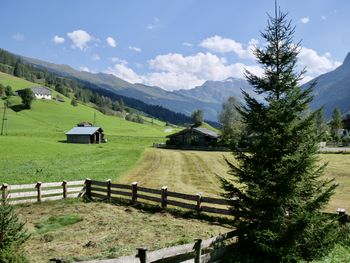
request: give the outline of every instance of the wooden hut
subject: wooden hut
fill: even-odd
[[[198,146],[207,147],[216,144],[217,141],[219,137],[219,135],[215,132],[211,130],[204,128],[195,127],[191,127],[183,130],[179,132],[166,136],[169,139],[167,143],[168,145],[185,146]]]
[[[105,142],[104,136],[102,128],[98,127],[75,127],[67,132],[66,131],[67,141],[68,143],[72,143],[91,144]]]

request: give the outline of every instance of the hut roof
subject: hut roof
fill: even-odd
[[[95,132],[99,130],[103,131],[102,128],[98,127],[75,127],[64,134],[69,135],[91,135],[95,133]]]
[[[197,127],[198,128],[187,128],[176,133],[165,136],[168,138],[179,135],[184,134],[191,131],[192,129],[192,131],[200,133],[206,136],[213,137],[211,138],[216,138],[220,137],[220,135],[213,131],[205,128],[201,128]]]

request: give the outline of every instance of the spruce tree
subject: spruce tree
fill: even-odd
[[[332,222],[321,212],[333,194],[336,187],[333,181],[322,177],[325,166],[319,166],[317,157],[319,141],[315,127],[315,112],[310,113],[309,104],[312,100],[312,92],[314,85],[303,89],[299,85],[305,70],[298,71],[296,66],[300,45],[292,41],[295,29],[284,13],[275,7],[275,16],[269,16],[267,27],[261,34],[266,43],[264,47],[255,49],[255,55],[263,70],[263,76],[258,76],[246,70],[246,79],[263,98],[258,100],[244,92],[245,102],[241,110],[242,120],[247,130],[247,152],[234,152],[238,164],[230,164],[230,174],[235,175],[232,180],[222,179],[225,196],[230,200],[232,213],[234,217],[234,225],[237,229],[238,241],[236,245],[236,259],[241,262],[296,262],[300,260],[311,260],[325,254],[333,246],[336,235],[336,224]]]
[[[332,115],[332,119],[330,123],[331,130],[332,132],[332,136],[334,140],[338,141],[340,140],[340,136],[338,132],[338,130],[343,128],[342,117],[342,115],[340,110],[337,106],[333,111]]]

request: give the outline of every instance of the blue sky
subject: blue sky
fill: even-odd
[[[208,80],[222,80],[229,77],[243,78],[243,67],[259,74],[261,70],[256,64],[250,50],[256,45],[264,45],[258,31],[265,29],[268,13],[273,13],[275,0],[146,0],[52,0],[48,1],[40,0],[1,0],[1,8],[0,47],[15,53],[56,63],[69,65],[80,70],[110,73],[134,83],[139,82],[150,85],[155,85],[170,90],[182,88],[192,88]],[[341,63],[350,49],[350,1],[340,0],[279,0],[279,4],[296,26],[295,41],[302,40],[303,49],[300,55],[300,66],[307,66],[309,71],[306,76],[305,81],[333,69]]]

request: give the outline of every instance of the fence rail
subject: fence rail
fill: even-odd
[[[159,205],[163,208],[167,208],[169,206],[192,210],[201,213],[203,212],[224,215],[230,215],[229,204],[229,200],[202,196],[202,193],[198,193],[194,195],[176,192],[174,191],[168,191],[168,187],[164,186],[160,189],[156,189],[138,186],[137,182],[132,183],[131,185],[113,184],[108,180],[103,182],[87,179],[86,182],[86,195],[90,198],[95,198],[103,200],[116,200],[121,199],[132,204],[142,203]]]
[[[1,198],[4,203],[5,199],[9,204],[13,204],[32,203],[45,201],[52,200],[56,200],[68,198],[74,198],[82,196],[84,194],[85,186],[85,180],[80,181],[70,181],[54,182],[44,183],[38,182],[34,184],[13,185],[3,184],[1,186]]]
[[[235,231],[232,231],[221,235],[204,240],[200,239],[196,239],[194,243],[187,244],[181,245],[165,248],[159,250],[148,252],[147,248],[141,247],[137,249],[137,253],[133,255],[120,257],[113,259],[99,260],[85,261],[80,263],[139,263],[164,262],[184,262],[188,263],[192,262],[197,263],[202,263],[213,262],[219,259],[222,259],[225,254],[229,251],[229,245],[223,246],[220,248],[213,249],[213,247],[224,241],[230,240],[235,243],[236,235]]]

